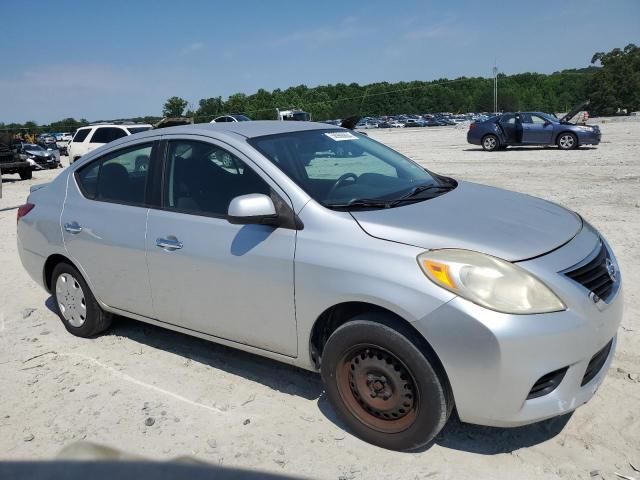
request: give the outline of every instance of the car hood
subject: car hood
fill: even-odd
[[[431,199],[391,209],[351,212],[356,221],[369,235],[382,239],[411,245],[426,249],[455,248],[477,251],[511,261],[524,260],[544,254],[568,242],[579,232],[582,226],[582,220],[578,215],[553,203],[527,195],[467,182],[459,182],[458,187],[447,193]]]
[[[32,151],[25,151],[25,153],[35,156],[35,157],[46,158],[50,155],[44,152]]]
[[[591,103],[590,102],[589,100],[586,100],[573,107],[570,111],[565,114],[559,121],[561,123],[569,123],[571,119],[572,119],[582,110]]]

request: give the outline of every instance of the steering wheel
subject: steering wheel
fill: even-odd
[[[358,176],[354,173],[349,172],[340,176],[334,184],[329,191],[327,195],[327,198],[331,198],[334,192],[347,180],[351,178],[351,180],[352,178],[354,183],[357,182]]]

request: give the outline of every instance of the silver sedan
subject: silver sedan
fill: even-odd
[[[390,449],[411,450],[429,443],[443,427],[455,406],[462,421],[510,428],[570,412],[589,400],[603,381],[614,353],[623,304],[620,272],[615,256],[604,238],[578,214],[537,198],[445,177],[431,172],[389,148],[357,132],[317,123],[256,121],[190,125],[145,132],[117,140],[87,154],[48,184],[33,187],[26,204],[18,210],[18,242],[22,263],[33,279],[53,295],[65,327],[74,335],[89,338],[107,329],[115,313],[262,355],[321,373],[328,398],[344,424],[364,440]]]

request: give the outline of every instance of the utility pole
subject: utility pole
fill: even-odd
[[[497,77],[498,71],[497,67],[494,61],[493,74],[494,78],[493,93],[494,102],[493,104],[494,106],[493,111],[494,113],[498,113],[497,97]]]

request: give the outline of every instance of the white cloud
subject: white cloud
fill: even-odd
[[[349,18],[342,21],[339,25],[322,27],[311,29],[297,29],[273,39],[269,43],[270,46],[275,47],[288,46],[292,44],[301,44],[308,47],[319,47],[352,39],[370,33],[370,29],[361,27],[354,18]]]
[[[201,42],[194,42],[184,47],[181,52],[183,55],[187,55],[203,49],[204,49],[205,45]]]
[[[449,28],[442,25],[438,25],[420,29],[411,30],[405,33],[404,36],[405,39],[410,40],[431,39],[451,36],[455,34],[453,30]]]

